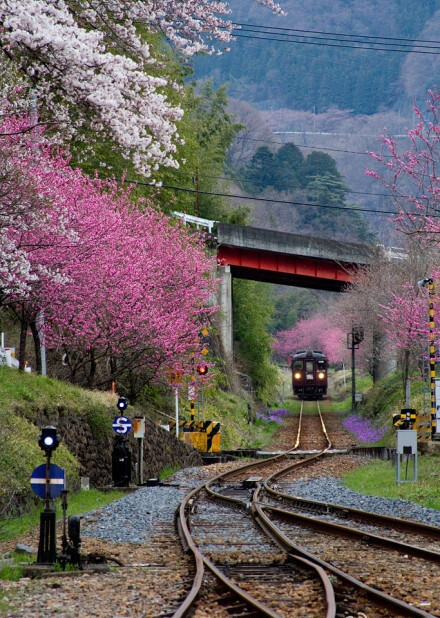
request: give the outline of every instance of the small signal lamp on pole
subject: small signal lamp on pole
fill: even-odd
[[[208,372],[208,366],[205,364],[201,364],[197,366],[197,373],[202,376],[207,374]]]
[[[51,501],[51,464],[50,462],[52,454],[58,447],[61,439],[56,427],[48,425],[42,428],[41,433],[38,438],[38,445],[43,450],[46,457],[44,485],[45,483],[45,508],[40,514],[40,536],[37,557],[37,563],[41,564],[45,563],[52,564],[56,562],[56,512]]]
[[[356,397],[355,374],[355,349],[359,349],[359,345],[364,339],[364,330],[362,326],[357,326],[353,325],[351,331],[347,335],[347,348],[352,350],[352,355],[352,411],[354,411],[356,404]]]
[[[44,452],[47,457],[51,456],[52,452],[56,450],[60,443],[60,436],[57,431],[56,427],[49,425],[42,428],[42,431],[38,439],[38,445]]]
[[[118,410],[122,413],[127,407],[128,404],[126,398],[124,397],[119,397],[117,404],[117,406]]]

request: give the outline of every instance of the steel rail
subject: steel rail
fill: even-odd
[[[296,441],[294,446],[292,450],[296,450],[299,446],[301,433],[302,421],[304,402],[304,400],[301,400],[301,404],[300,408],[298,426]]]
[[[265,467],[268,463],[277,461],[287,457],[299,448],[302,423],[304,401],[302,399],[299,420],[299,425],[295,445],[290,449],[271,457],[258,461],[249,462],[238,467],[228,472],[218,474],[207,482],[206,485],[207,490],[210,491],[210,485],[217,483],[248,469],[261,467]],[[320,457],[332,448],[332,444],[328,435],[318,401],[316,401],[322,429],[327,441],[327,446],[323,449],[307,458],[303,459],[299,462],[292,463],[283,468],[287,473],[290,469],[298,465],[305,465]],[[272,478],[272,474],[268,479]]]
[[[179,509],[178,527],[184,546],[193,553],[196,562],[197,570],[191,590],[177,612],[173,616],[173,618],[180,618],[186,615],[200,592],[205,566],[230,589],[252,606],[261,611],[264,615],[278,617],[272,611],[248,595],[227,578],[215,565],[200,552],[192,538],[187,521],[193,499],[204,489],[210,497],[225,502],[233,503],[248,510],[250,505],[237,498],[220,494],[212,488],[212,486],[248,469],[265,466],[269,463],[281,460],[293,452],[297,450],[300,442],[304,401],[302,400],[297,437],[294,447],[282,453],[258,462],[250,462],[237,467],[232,471],[220,473],[199,486],[189,493],[182,502]],[[325,593],[327,609],[326,618],[334,618],[336,611],[336,606],[333,587],[325,571],[320,565],[297,552],[292,555],[289,549],[288,553],[292,558],[315,571],[321,581]],[[327,446],[323,450],[300,462],[291,463],[284,469],[288,470],[297,465],[305,465],[317,459],[330,449],[332,445],[326,430],[322,414],[318,403],[316,401],[322,429],[327,441]],[[281,548],[285,547],[282,533],[274,527],[269,533],[270,524],[265,527],[260,526]]]
[[[386,604],[397,611],[405,611],[407,616],[421,616],[427,618],[432,618],[432,615],[412,606],[381,591],[367,585],[309,552],[304,548],[294,543],[278,529],[277,534],[282,538],[290,550],[326,569],[346,582],[365,592],[369,597],[377,602]],[[285,475],[295,466],[310,463],[318,458],[331,448],[331,442],[328,436],[318,402],[317,402],[322,428],[327,440],[327,448],[316,455],[299,462],[291,464],[267,477],[263,482],[258,484],[257,489],[253,492],[251,509],[256,511],[258,516],[257,520],[261,528],[265,527],[271,530],[275,526],[263,510],[281,511],[281,509],[260,503],[258,499],[263,488],[274,496],[280,496],[288,500],[293,498],[289,494],[285,494],[270,487],[269,483]],[[434,555],[437,562],[438,553],[425,550],[429,552],[430,558]],[[422,548],[410,546],[416,553]],[[289,517],[294,514],[287,511]],[[343,506],[338,509],[345,510]],[[367,536],[362,532],[363,537]]]
[[[385,604],[394,610],[402,612],[408,618],[415,616],[426,618],[433,618],[433,615],[412,606],[381,591],[367,585],[346,573],[340,569],[321,559],[304,548],[294,543],[278,529],[278,534],[282,537],[286,545],[290,546],[292,552],[298,553],[299,555],[329,571],[347,583],[361,590],[371,599],[378,603]],[[258,516],[258,522],[261,527],[266,526],[270,528],[274,526],[273,522],[268,518],[263,509],[258,502],[253,502],[252,506],[255,510]],[[258,489],[256,493],[258,497]]]
[[[280,615],[261,603],[259,601],[252,597],[234,583],[219,569],[207,558],[203,555],[203,560],[205,564],[211,571],[228,589],[232,590],[243,600],[249,604],[252,608],[260,611],[264,616],[268,616],[270,618],[280,618]]]
[[[258,505],[265,511],[270,511],[281,517],[295,521],[320,531],[330,532],[336,535],[354,538],[358,540],[364,541],[372,545],[380,546],[410,555],[416,556],[428,561],[440,563],[440,552],[424,548],[378,535],[355,528],[350,527],[286,510],[270,505],[258,501]],[[257,496],[254,500],[258,500]]]
[[[206,483],[205,488],[210,496],[215,499],[220,501],[233,503],[247,509],[256,520],[260,527],[273,541],[295,561],[303,564],[316,573],[324,590],[327,610],[325,618],[334,618],[336,615],[336,604],[333,587],[327,574],[322,568],[313,561],[308,560],[305,556],[300,556],[297,554],[292,554],[290,546],[285,544],[284,539],[284,535],[274,526],[269,523],[267,526],[261,526],[258,518],[255,518],[255,513],[244,501],[234,497],[220,494],[208,486],[219,480],[224,475],[220,474]]]
[[[177,610],[174,613],[172,618],[182,618],[187,615],[200,592],[203,581],[204,570],[204,566],[210,569],[213,574],[229,589],[233,591],[239,598],[258,611],[264,616],[271,618],[281,618],[278,614],[249,595],[235,584],[225,575],[207,558],[202,554],[194,542],[188,526],[187,517],[191,510],[193,500],[199,493],[205,489],[205,484],[201,484],[186,495],[179,507],[177,518],[178,529],[179,533],[182,537],[182,542],[185,548],[193,553],[195,560],[197,569],[191,590]]]
[[[178,531],[183,544],[187,551],[191,551],[194,557],[196,568],[196,572],[191,589],[187,596],[178,609],[173,615],[173,618],[182,618],[187,614],[195,600],[199,594],[203,582],[204,570],[204,563],[202,555],[192,539],[187,523],[187,519],[186,514],[191,507],[191,502],[203,486],[201,485],[196,488],[185,496],[179,507],[176,517],[176,522]]]
[[[274,612],[251,597],[232,582],[207,558],[200,552],[192,538],[187,521],[187,517],[191,509],[192,503],[195,497],[205,490],[211,498],[235,504],[243,508],[247,508],[248,504],[238,498],[223,495],[212,489],[212,485],[217,484],[236,474],[251,468],[266,466],[268,462],[272,462],[283,459],[297,449],[300,442],[303,407],[304,401],[301,406],[296,443],[292,449],[261,461],[247,463],[240,466],[231,471],[220,473],[197,487],[186,496],[179,507],[179,513],[177,521],[178,529],[184,546],[192,552],[196,561],[197,571],[191,590],[178,610],[174,613],[173,618],[180,618],[186,615],[200,592],[205,565],[226,586],[232,590],[246,602],[267,616],[278,617]],[[336,606],[333,588],[327,575],[323,569],[315,563],[302,556],[292,555],[293,559],[312,570],[317,574],[322,584],[325,593],[327,609],[326,618],[331,618],[335,616]],[[282,537],[278,538],[275,529],[269,536],[283,549]],[[303,466],[308,459],[313,460],[320,456],[325,450],[301,462]],[[318,404],[318,409],[324,433],[325,427]],[[331,444],[327,436],[328,445],[326,449],[330,448]],[[288,465],[289,469],[298,462]]]
[[[327,441],[327,446],[324,450],[324,453],[332,448],[332,443],[328,435],[327,431],[321,411],[320,406],[318,400],[316,400],[317,407],[323,433],[324,434]]]
[[[335,514],[345,518],[364,520],[369,524],[375,523],[382,526],[388,526],[394,529],[399,528],[405,531],[440,538],[440,528],[412,520],[406,520],[369,511],[363,511],[349,507],[312,499],[304,498],[283,492],[270,486],[268,482],[273,482],[278,480],[289,471],[282,470],[275,473],[269,478],[263,481],[265,491],[277,498],[281,498],[291,503],[301,509],[308,508],[317,512],[321,512],[329,514]]]

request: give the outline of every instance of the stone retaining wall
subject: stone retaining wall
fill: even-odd
[[[38,415],[36,424],[40,427],[50,424],[56,426],[61,436],[62,441],[81,464],[81,476],[89,477],[91,487],[104,487],[112,484],[112,451],[116,436],[109,421],[108,427],[100,427],[93,430],[83,419],[69,413],[68,409],[59,408],[49,413],[44,411]],[[177,439],[175,435],[167,431],[147,418],[145,424],[143,479],[158,477],[160,472],[166,467],[188,467],[202,464],[202,458],[199,451]],[[127,438],[127,444],[131,451],[132,471],[131,479],[134,484],[136,480],[135,469],[137,454],[137,442],[131,431]]]

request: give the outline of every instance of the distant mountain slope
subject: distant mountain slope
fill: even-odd
[[[333,108],[350,110],[357,114],[370,114],[409,105],[415,98],[420,99],[428,88],[440,80],[440,55],[405,53],[412,48],[410,38],[440,40],[440,0],[424,0],[418,3],[411,0],[372,0],[367,3],[363,0],[316,0],[312,3],[308,0],[279,0],[289,14],[283,18],[272,14],[257,4],[249,6],[240,0],[229,0],[232,9],[231,20],[237,23],[262,25],[280,28],[335,33],[325,38],[295,38],[303,44],[265,40],[256,37],[276,37],[273,32],[267,35],[242,30],[241,37],[231,44],[231,51],[215,57],[199,57],[194,60],[195,78],[213,77],[216,86],[229,82],[228,94],[232,97],[247,101],[261,110],[285,108],[300,110],[313,110],[319,114]],[[358,48],[368,39],[340,36],[341,33],[374,37],[386,37],[379,46],[384,51],[366,51]],[[393,52],[397,42],[401,42],[400,52]],[[428,50],[439,53],[440,49],[433,49],[433,44],[428,44]],[[356,49],[341,46],[354,45]],[[290,32],[298,37],[299,32]]]

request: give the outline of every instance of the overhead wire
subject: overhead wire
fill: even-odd
[[[376,39],[386,41],[402,41],[416,43],[434,43],[440,45],[440,41],[427,39],[418,39],[403,37],[377,36],[375,35],[365,35],[337,32],[329,32],[323,31],[289,28],[285,27],[269,26],[247,23],[233,22],[233,26],[238,26],[239,28],[248,27],[263,28],[269,30],[295,32],[306,34],[314,34],[344,37],[350,37]]]
[[[378,44],[391,45],[397,42],[400,47],[423,47],[427,44],[432,48],[431,44],[435,44],[434,49],[440,49],[440,41],[434,40],[430,40],[368,35],[361,35],[349,33],[317,31],[270,26],[259,25],[250,23],[246,24],[237,22],[233,22],[234,30],[246,31],[260,33],[274,33],[283,36],[307,37],[322,40],[339,40],[335,37],[344,37],[365,43],[364,39],[374,39],[370,44],[377,45],[376,40],[382,42]],[[367,156],[371,156],[370,152],[366,151],[359,151],[319,146],[314,146],[295,144],[300,148],[360,155]],[[242,137],[242,141],[254,141],[284,145],[284,142],[273,140],[265,140],[247,137]],[[347,192],[356,194],[388,197],[388,194],[378,194],[366,192],[360,192],[349,190]],[[392,155],[383,154],[383,158],[391,158]],[[398,137],[406,138],[406,134]],[[239,36],[236,31],[233,36]],[[267,39],[270,40],[284,40],[282,39]],[[290,41],[293,42],[305,42],[303,41]],[[388,43],[388,41],[393,41],[393,43]],[[350,47],[344,45],[341,47]]]
[[[224,176],[220,176],[209,174],[204,174],[202,173],[198,175],[200,179],[206,178],[216,180],[223,180],[228,182],[241,183],[245,183],[250,184],[254,181],[240,178],[236,178]],[[346,193],[352,193],[362,195],[366,195],[374,197],[390,197],[390,194],[357,191],[347,188]],[[194,177],[196,173],[180,170],[173,170],[174,174]],[[292,187],[286,186],[285,190],[294,189],[297,187]]]
[[[361,35],[349,33],[317,31],[269,26],[253,24],[233,23],[233,36],[238,37],[261,40],[268,40],[294,43],[366,50],[440,55],[440,41],[382,36],[366,35]],[[164,188],[180,191],[255,201],[261,201],[311,207],[361,211],[371,214],[381,214],[396,215],[396,210],[374,210],[359,207],[335,206],[286,200],[271,199],[199,190],[169,185],[160,185]],[[370,156],[369,152],[354,151],[343,149],[302,145],[297,146],[301,148]],[[390,194],[362,192],[348,189],[347,193],[385,197],[390,197]],[[246,137],[243,140],[280,144],[284,143],[274,140],[266,140]],[[224,180],[234,180],[229,178],[209,176],[209,177]],[[149,186],[156,186],[152,184],[133,181],[137,184],[143,184]],[[242,32],[249,32],[253,35],[239,34]],[[274,33],[278,38],[267,36]],[[265,36],[253,36],[260,33]],[[352,43],[361,43],[361,45],[352,45]]]
[[[267,26],[247,25],[242,25],[233,31],[233,36],[237,38],[245,38],[259,40],[267,40],[279,42],[308,45],[376,51],[440,55],[440,43],[439,41],[434,41],[438,46],[418,44],[417,40],[412,44],[406,43],[388,42],[387,37],[377,37],[381,42],[360,40],[364,38],[373,38],[366,35],[345,35],[341,33],[337,37],[328,35],[323,36],[319,33],[312,31],[300,31],[300,34],[294,34],[295,29],[285,29]],[[352,44],[350,40],[341,38],[342,36],[357,37],[353,42],[361,45]],[[264,36],[255,36],[255,34],[260,34]],[[275,36],[266,36],[274,33]],[[241,34],[246,32],[254,34]],[[439,51],[432,51],[437,48]],[[400,40],[396,38],[395,41]],[[377,47],[381,45],[384,47]]]
[[[396,210],[374,210],[366,208],[354,206],[342,206],[330,205],[279,199],[259,197],[211,191],[205,191],[172,185],[149,183],[126,179],[123,181],[129,184],[154,187],[160,190],[162,188],[202,195],[206,195],[239,199],[262,202],[267,202],[271,203],[320,208],[335,210],[340,210],[361,212],[365,212],[374,215],[380,214],[393,215],[397,215]],[[425,216],[418,213],[404,213],[413,216]],[[440,215],[428,215],[434,218],[440,217]]]
[[[327,147],[303,145],[301,144],[294,144],[299,148],[311,149],[318,150],[326,150],[336,152],[340,152],[350,154],[354,154],[367,156],[371,156],[370,152],[366,151],[357,151],[342,149]],[[256,138],[242,137],[241,140],[244,141],[255,141],[260,142],[278,144],[283,145],[286,143],[273,140],[264,140]],[[384,158],[392,158],[392,155],[383,155]],[[356,137],[355,133],[353,137]]]

